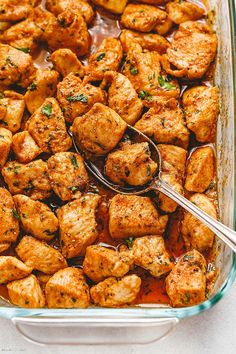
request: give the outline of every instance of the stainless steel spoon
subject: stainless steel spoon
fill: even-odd
[[[127,125],[126,133],[130,138],[131,141],[140,142],[148,142],[150,148],[152,159],[158,164],[158,168],[156,174],[150,182],[146,185],[137,187],[129,186],[120,186],[109,181],[104,174],[104,168],[98,167],[94,158],[92,162],[91,155],[88,159],[88,154],[77,145],[75,139],[72,134],[72,138],[75,150],[83,156],[87,169],[101,182],[107,187],[119,194],[134,195],[140,195],[148,192],[152,190],[160,192],[164,194],[176,202],[206,225],[223,241],[236,253],[236,232],[213,218],[190,201],[172,189],[170,185],[163,181],[161,177],[161,168],[162,164],[160,153],[155,143],[144,134],[130,125]]]

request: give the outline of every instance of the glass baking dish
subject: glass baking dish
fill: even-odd
[[[184,317],[196,315],[212,307],[221,299],[235,279],[236,273],[236,257],[230,249],[217,240],[219,249],[217,263],[220,273],[210,298],[201,304],[192,307],[182,308],[174,308],[156,304],[140,305],[132,308],[112,309],[95,308],[66,310],[38,309],[25,309],[16,307],[4,300],[0,300],[0,316],[12,320],[16,327],[27,339],[39,344],[102,344],[106,343],[115,344],[121,344],[134,343],[139,344],[152,342],[168,334],[178,321]],[[219,0],[210,0],[211,9],[210,18],[218,36],[218,55],[216,65],[215,83],[220,87],[220,115],[218,123],[216,148],[217,152],[217,162],[218,184],[220,218],[228,226],[235,227],[236,214],[235,189],[235,136],[234,117],[236,110],[236,45],[235,41],[236,29],[236,10],[234,0],[223,1]]]

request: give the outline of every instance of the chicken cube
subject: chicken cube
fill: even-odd
[[[59,209],[57,209],[57,214],[59,222],[62,247],[62,254],[67,258],[71,258],[79,256],[84,255],[87,247],[88,246],[94,243],[97,237],[97,232],[96,211],[101,197],[99,195],[91,194],[87,194],[63,206]]]
[[[18,161],[23,163],[27,163],[33,160],[39,155],[40,155],[42,151],[41,150],[32,137],[29,133],[28,131],[23,131],[14,135],[12,139],[12,149],[15,154]]]
[[[8,157],[12,143],[12,134],[8,129],[2,128],[0,126],[0,169],[4,166],[8,158]]]
[[[173,21],[170,18],[168,14],[166,18],[162,23],[158,24],[155,28],[155,31],[160,35],[162,36],[166,34],[171,30],[174,25]]]
[[[132,195],[120,195],[118,194],[111,199],[109,210],[109,227],[110,235],[114,238],[121,238],[136,237],[148,235],[159,234],[163,234],[168,220],[168,216],[166,215],[160,216],[157,210],[153,204],[150,198]]]
[[[202,302],[205,300],[206,280],[206,260],[198,251],[194,250],[183,255],[179,258],[178,262],[167,277],[166,280],[166,289],[167,293],[170,298],[173,307],[181,307],[192,306]]]
[[[175,211],[178,206],[178,204],[172,199],[168,197],[164,194],[162,193],[158,193],[158,199],[159,197],[158,204],[159,208],[166,213],[171,213]],[[174,191],[182,195],[184,195],[184,190],[182,184],[177,179],[175,175],[167,173],[162,173],[161,177],[164,182],[171,186]]]
[[[24,113],[25,106],[24,97],[21,95],[12,91],[4,91],[4,93],[3,97],[0,97],[0,126],[4,127],[8,129],[12,132],[15,132],[19,130],[21,125],[21,121]]]
[[[92,20],[94,16],[94,12],[92,7],[87,0],[56,0],[58,1],[52,0],[46,0],[46,3],[45,3],[47,10],[57,15],[68,9],[75,11],[73,12],[77,12],[81,15],[82,15],[86,22],[87,23],[89,24]]]
[[[33,269],[38,270],[46,274],[55,274],[58,270],[63,269],[67,267],[67,263],[65,259],[60,252],[47,244],[46,242],[40,241],[30,236],[24,236],[16,248],[17,255],[21,258],[26,265],[33,268]]]
[[[115,307],[124,306],[132,303],[136,298],[140,290],[141,286],[141,279],[137,275],[133,274],[119,279],[112,277],[108,278],[94,286],[90,290],[90,294],[92,299],[95,304],[104,307]]]
[[[84,69],[83,65],[77,57],[76,54],[69,49],[65,48],[63,48],[55,51],[51,54],[50,59],[54,65],[56,71],[58,72],[64,77],[71,73],[78,74],[81,79],[84,75]]]
[[[115,147],[121,139],[126,129],[127,125],[115,111],[108,107],[100,103],[96,103],[86,114],[81,117],[77,117],[73,122],[72,131],[77,144],[81,146],[83,150],[84,149],[96,155],[105,155]]]
[[[15,257],[9,256],[0,256],[0,284],[4,284],[9,282],[23,278],[27,276],[32,272],[32,268],[31,268],[27,266],[21,261]]]
[[[54,155],[48,159],[48,170],[50,182],[54,192],[58,195],[61,200],[65,201],[73,199],[81,195],[80,191],[84,190],[87,184],[88,180],[88,175],[84,165],[84,161],[80,155],[72,152],[61,152]]]
[[[196,4],[189,2],[185,1],[179,2],[179,0],[175,0],[174,2],[171,2],[166,5],[166,10],[171,20],[178,25],[187,21],[196,21],[200,19],[204,16],[205,12],[205,10],[201,7]]]
[[[127,5],[128,0],[119,0],[121,1],[113,0],[92,0],[93,3],[104,8],[105,9],[113,13],[118,14],[122,14],[124,10],[126,5]]]
[[[214,153],[212,147],[208,146],[204,147],[201,147],[194,150],[190,156],[187,167],[186,176],[185,187],[188,191],[193,192],[197,192],[202,193],[209,187],[210,183],[214,180],[215,170],[214,157]]]
[[[161,168],[162,172],[167,174],[174,175],[177,181],[181,182],[182,183],[185,173],[185,169],[187,157],[187,151],[184,149],[180,147],[174,145],[158,144],[157,147],[162,159],[162,164]]]
[[[0,0],[0,21],[13,22],[21,20],[25,18],[29,15],[32,10],[32,5],[35,3],[31,1],[33,0]]]

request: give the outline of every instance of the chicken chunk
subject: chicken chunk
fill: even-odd
[[[166,18],[162,23],[158,24],[155,28],[155,31],[160,35],[162,36],[166,34],[171,30],[174,25],[173,21],[170,18],[168,14]]]
[[[181,307],[192,306],[202,302],[205,300],[206,280],[206,260],[198,251],[194,250],[183,255],[179,258],[178,262],[172,270],[166,279],[166,289],[167,293],[170,298],[173,307]]]
[[[44,307],[45,303],[45,300],[43,292],[40,287],[39,283],[37,279],[34,275],[30,275],[24,279],[16,280],[8,284],[7,285],[8,292],[10,300],[13,304],[24,308],[40,308]]]
[[[58,228],[58,221],[55,215],[47,205],[41,202],[33,200],[27,196],[18,194],[13,197],[14,202],[19,216],[21,221],[22,227],[26,233],[30,234],[37,238],[44,240],[49,240],[53,238]]]
[[[12,142],[12,134],[8,129],[2,128],[0,126],[0,169],[4,166],[8,158]]]
[[[90,297],[89,288],[87,284],[82,270],[80,269],[70,267],[60,270],[51,277],[47,283],[45,289],[46,301],[49,308],[85,308],[89,306],[90,301]]]
[[[105,93],[100,87],[96,87],[88,83],[87,84],[81,83],[81,80],[77,74],[71,73],[65,77],[62,82],[60,82],[57,88],[57,97],[60,105],[63,111],[65,118],[68,122],[72,122],[75,118],[84,114],[88,112],[93,106],[97,102],[101,103],[105,103]]]
[[[109,227],[110,235],[114,238],[121,238],[136,237],[148,235],[159,234],[163,234],[168,220],[168,216],[166,215],[160,216],[157,210],[153,204],[150,198],[146,197],[122,195],[118,194],[111,199],[109,210]]]
[[[44,199],[48,198],[51,194],[51,186],[48,178],[47,163],[41,160],[37,160],[26,164],[22,164],[15,161],[10,161],[3,167],[2,172],[3,177],[8,186],[9,189],[12,194],[24,194],[30,197],[35,200],[39,199]]]
[[[172,0],[137,0],[135,1],[148,4],[157,5],[163,5],[168,2]]]
[[[188,191],[201,193],[205,191],[209,186],[211,182],[214,178],[215,171],[214,162],[214,155],[212,147],[206,146],[208,147],[203,147],[195,149],[190,156],[187,167],[185,187]]]
[[[8,283],[9,282],[23,278],[27,276],[32,272],[32,268],[29,267],[15,257],[9,256],[0,256],[0,284]]]
[[[187,212],[185,212],[183,222],[182,220],[182,225],[181,229],[183,238],[187,249],[196,249],[202,252],[212,247],[214,240],[214,233],[206,226],[196,218]],[[212,217],[217,219],[217,214],[216,209],[214,205],[208,197],[203,194],[196,193],[190,197],[190,201],[196,205]]]
[[[162,65],[168,74],[178,77],[185,77],[189,79],[196,79],[200,78],[205,74],[211,63],[215,58],[217,46],[217,39],[216,34],[213,33],[210,27],[206,24],[194,21],[188,21],[179,25],[179,29],[171,43],[171,47],[167,49],[167,53],[162,56]],[[172,66],[176,67],[173,69],[170,67]]]
[[[72,141],[67,132],[64,118],[62,112],[58,103],[55,98],[47,98],[44,102],[34,113],[27,122],[26,128],[37,144],[43,152],[50,153],[55,153],[69,150],[72,145]]]
[[[91,280],[95,282],[99,282],[103,280],[108,277],[123,277],[130,269],[128,262],[122,258],[122,253],[119,253],[118,251],[97,245],[94,245],[87,247],[85,257],[83,264],[83,271]]]
[[[119,0],[121,1],[113,0],[92,0],[93,3],[100,6],[109,11],[116,14],[122,14],[124,10],[126,5],[127,5],[128,0]]]
[[[23,163],[27,163],[33,160],[39,155],[40,155],[42,151],[41,150],[32,137],[29,133],[28,131],[23,131],[14,135],[12,139],[12,149],[14,152],[18,161]]]
[[[97,237],[97,225],[95,215],[101,196],[93,194],[88,194],[76,199],[76,200],[65,205],[59,209],[57,209],[57,214],[59,222],[60,228],[60,232],[62,247],[62,254],[67,258],[72,258],[77,256],[84,255],[87,247],[88,246],[94,243]]]
[[[26,265],[42,272],[48,274],[55,274],[58,270],[63,269],[67,267],[67,262],[59,251],[50,246],[46,243],[38,240],[33,237],[29,236],[24,236],[16,248],[16,251],[18,255],[23,261]]]
[[[122,137],[126,129],[126,124],[115,111],[104,105],[100,103],[95,103],[91,110],[81,117],[77,117],[74,121],[72,128],[73,133],[77,143],[79,145],[84,149],[97,155],[105,155],[115,147],[118,143]]]
[[[216,129],[217,117],[219,109],[219,92],[217,87],[196,86],[190,89],[185,92],[183,96],[183,104],[187,125],[188,128],[195,133],[196,139],[200,142],[210,142],[214,141],[215,137]]]
[[[175,211],[178,206],[178,204],[172,199],[168,197],[164,194],[160,193],[158,193],[159,200],[158,201],[158,205],[161,210],[167,213],[171,213]],[[184,195],[184,190],[182,185],[173,174],[166,173],[162,173],[161,178],[162,176],[162,180],[172,187],[173,190],[182,195]]]
[[[61,200],[65,201],[73,199],[81,195],[80,191],[84,190],[87,184],[88,180],[88,175],[84,165],[84,161],[80,155],[72,152],[61,152],[54,155],[48,159],[48,170],[50,182],[54,192],[58,195]]]
[[[136,186],[143,185],[147,183],[152,179],[155,174],[157,169],[157,165],[151,158],[151,153],[147,141],[142,143],[131,144],[129,143],[123,143],[120,149],[118,149],[108,155],[105,166],[105,172],[108,177],[115,183],[122,185],[126,183],[130,185]]]
[[[171,20],[178,25],[187,21],[195,21],[200,19],[204,16],[205,12],[205,10],[201,7],[196,4],[189,2],[185,1],[179,2],[179,0],[175,0],[174,2],[171,2],[166,5],[166,10]]]
[[[51,54],[50,59],[54,65],[56,71],[57,71],[64,77],[68,75],[70,73],[78,74],[81,79],[84,75],[84,68],[82,64],[78,58],[77,58],[76,54],[69,49],[65,48],[63,48],[55,51]]]
[[[25,18],[29,15],[32,10],[32,6],[35,1],[33,3],[32,0],[0,0],[0,21],[13,22],[21,20]]]
[[[36,77],[34,80],[28,88],[26,93],[24,97],[25,101],[28,111],[32,114],[42,105],[47,97],[53,97],[56,92],[57,86],[59,82],[59,75],[56,71],[48,69],[41,69],[36,72]]]
[[[18,94],[13,91],[4,91],[4,95],[0,99],[0,126],[4,127],[8,129],[12,132],[15,132],[19,130],[21,125],[22,118],[24,113],[25,105],[24,98],[22,95]]]
[[[124,306],[132,303],[136,298],[140,290],[141,286],[141,279],[137,275],[133,274],[134,275],[129,275],[119,279],[113,278],[115,277],[110,277],[99,283],[91,288],[90,293],[92,299],[95,304],[104,307],[115,307]]]
[[[189,132],[185,124],[183,113],[176,100],[172,99],[164,103],[163,103],[151,108],[148,112],[144,114],[140,120],[135,124],[135,127],[148,136],[154,139],[156,142],[161,143],[173,144],[181,147],[187,149],[189,142]]]
[[[174,145],[158,144],[157,147],[160,153],[162,161],[162,165],[161,168],[163,173],[166,173],[170,175],[174,175],[176,179],[177,180],[182,183],[184,177],[187,155],[187,151],[184,149],[180,147]]]
[[[81,15],[82,15],[86,22],[87,23],[89,24],[92,20],[94,16],[94,12],[92,7],[87,0],[56,0],[58,1],[52,0],[46,0],[46,7],[48,10],[56,15],[58,15],[64,11],[68,9],[75,11],[73,12],[77,12]]]
[[[2,188],[0,188],[0,218],[1,222],[0,235],[0,253],[4,251],[10,247],[11,243],[16,241],[19,234],[19,217],[15,209],[14,201],[13,200],[11,195],[6,189]]]

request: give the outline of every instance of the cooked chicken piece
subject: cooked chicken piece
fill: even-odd
[[[13,197],[14,202],[19,216],[21,221],[22,227],[26,233],[30,234],[37,238],[44,240],[49,240],[53,238],[58,228],[58,221],[55,215],[47,205],[41,202],[33,200],[27,196],[18,194]]]
[[[0,0],[0,21],[4,21],[8,22],[12,21],[12,22],[21,20],[25,18],[29,15],[32,10],[32,6],[34,6],[35,0],[33,3],[32,0]]]
[[[215,169],[214,164],[214,153],[212,147],[206,146],[208,147],[201,147],[194,150],[189,159],[188,162],[186,174],[186,178],[185,187],[188,191],[201,193],[205,191],[209,187],[210,183],[214,180]]]
[[[10,161],[4,166],[2,170],[2,174],[4,179],[7,184],[10,191],[13,195],[18,194],[24,194],[30,197],[35,200],[39,199],[44,199],[48,198],[51,194],[51,186],[48,178],[47,163],[40,159],[26,164],[22,164],[15,161]]]
[[[172,28],[174,24],[170,18],[168,14],[166,18],[163,23],[158,24],[155,28],[155,30],[158,34],[162,36],[168,33]]]
[[[0,169],[4,166],[8,158],[12,142],[12,134],[8,129],[2,128],[0,126]]]
[[[7,285],[8,292],[10,300],[13,304],[24,308],[40,308],[44,307],[45,303],[45,300],[43,292],[36,277],[33,275],[31,275],[23,279],[17,280],[16,280],[8,284]]]
[[[205,10],[201,7],[200,7],[196,4],[189,2],[185,1],[179,2],[179,0],[175,0],[174,2],[171,2],[166,5],[166,10],[169,15],[170,19],[176,24],[180,24],[187,21],[195,21],[200,19],[204,16],[205,12]]]
[[[110,38],[105,38],[96,52],[90,56],[88,61],[88,65],[85,70],[85,77],[84,79],[85,83],[93,81],[101,81],[103,78],[106,71],[117,71],[123,56],[123,50],[121,44],[119,40],[115,38],[109,37]]]
[[[210,27],[206,24],[195,21],[188,21],[179,25],[179,29],[171,43],[171,47],[167,49],[167,54],[164,54],[162,58],[162,65],[168,74],[178,77],[185,77],[189,79],[195,79],[200,78],[205,74],[211,63],[215,58],[217,46],[217,39],[216,34],[213,33]],[[172,66],[176,67],[173,69],[170,67]]]
[[[11,23],[9,22],[0,22],[0,32],[1,34],[6,30],[11,27]]]
[[[43,103],[34,113],[27,122],[26,128],[37,144],[43,152],[50,153],[55,153],[69,150],[72,145],[72,141],[67,132],[64,117],[57,101],[55,98],[47,98]]]
[[[216,131],[216,127],[217,117],[219,109],[219,92],[217,87],[196,86],[190,89],[185,92],[183,96],[183,104],[187,125],[190,130],[194,132],[197,140],[202,143],[214,141]]]
[[[11,195],[6,189],[2,188],[0,188],[0,218],[1,222],[0,235],[0,253],[4,251],[9,248],[12,242],[15,242],[19,234],[19,220],[18,222],[19,217],[15,209],[14,201],[13,200]]]
[[[92,299],[95,304],[104,307],[115,307],[124,306],[132,303],[136,298],[140,290],[141,286],[141,279],[137,275],[133,274],[134,275],[129,275],[119,279],[113,278],[115,277],[110,277],[99,283],[91,288],[90,293]]]
[[[35,159],[42,152],[41,150],[32,137],[29,133],[28,131],[23,131],[14,135],[12,139],[12,149],[14,152],[18,161],[23,163],[27,163]]]
[[[178,262],[167,277],[166,280],[166,290],[171,301],[173,307],[181,307],[192,306],[202,302],[205,300],[206,280],[206,260],[198,251],[194,250],[183,255],[179,258]]]
[[[160,236],[156,236],[152,235],[153,236],[148,236],[137,238],[133,241],[132,248],[134,259],[134,263],[150,272],[154,277],[160,277],[165,274],[170,272],[173,267],[173,263],[170,258],[170,254],[168,252],[165,247],[164,239]]]
[[[87,284],[82,270],[80,269],[70,267],[60,270],[51,277],[47,283],[45,289],[46,300],[48,308],[85,308],[89,306],[90,300],[89,286]]]
[[[32,268],[29,267],[15,257],[9,256],[0,256],[0,284],[11,282],[11,281],[23,278],[27,276],[32,272]]]
[[[87,247],[85,257],[83,264],[83,271],[91,280],[95,282],[99,282],[103,280],[108,277],[123,277],[130,269],[128,262],[122,257],[122,253],[119,253],[118,251],[97,245],[94,245]]]
[[[76,13],[77,12],[84,17],[85,21],[89,24],[92,20],[94,16],[94,12],[92,7],[88,2],[87,0],[56,0],[58,1],[52,0],[46,0],[46,4],[45,5],[47,9],[48,10],[56,15],[58,15],[64,11],[68,9],[72,10]]]
[[[158,193],[159,200],[158,203],[159,208],[163,211],[167,213],[171,213],[175,211],[178,206],[178,204],[174,201],[165,195],[161,193]],[[161,178],[162,176],[162,180],[171,186],[173,190],[182,195],[184,195],[184,190],[182,184],[177,179],[175,175],[167,173],[162,173]]]
[[[93,153],[97,155],[105,155],[115,147],[118,143],[122,137],[126,129],[126,124],[116,112],[108,107],[100,103],[95,103],[91,110],[81,117],[77,117],[74,121],[72,128],[71,128],[77,143],[79,145],[84,149]]]
[[[42,105],[47,97],[53,97],[56,92],[57,88],[57,84],[59,83],[59,76],[58,72],[53,70],[47,69],[41,69],[36,72],[36,77],[34,80],[28,88],[26,93],[24,97],[25,101],[28,111],[32,114]]]
[[[176,180],[182,183],[184,177],[187,155],[187,151],[184,149],[174,145],[158,144],[157,147],[160,153],[162,160],[162,164],[161,168],[163,173],[169,174],[175,176]]]
[[[84,190],[87,184],[88,180],[88,175],[84,165],[84,162],[82,158],[79,154],[71,152],[61,152],[54,155],[48,159],[48,169],[49,177],[53,191],[58,195],[61,200],[65,201],[73,199],[81,195],[80,191]]]
[[[110,235],[114,238],[123,238],[134,237],[157,234],[163,234],[168,220],[168,216],[166,215],[160,216],[157,210],[153,204],[150,198],[132,195],[120,195],[118,194],[111,199],[109,211],[109,227]]]
[[[151,155],[148,142],[144,142],[142,143],[131,144],[129,143],[123,143],[120,149],[118,149],[108,155],[105,166],[105,172],[112,182],[122,185],[126,183],[130,185],[136,186],[143,185],[150,181],[153,177],[157,169],[157,164],[151,159]]]
[[[42,40],[44,40],[44,34],[46,30],[49,23],[53,22],[53,19],[55,19],[55,15],[48,11],[47,11],[40,6],[37,6],[32,12],[30,16],[30,17],[32,20],[43,32]]]
[[[68,75],[69,73],[73,73],[78,75],[82,78],[84,75],[84,69],[83,65],[77,57],[75,53],[70,50],[70,49],[63,48],[55,51],[51,54],[50,59],[54,65],[56,71],[57,71],[64,77]]]
[[[8,45],[0,43],[0,70],[1,84],[7,86],[17,83],[19,85],[25,88],[30,84],[33,78],[35,71],[32,58],[30,55],[14,48]]]
[[[191,214],[187,212],[184,213],[184,218],[182,222],[182,235],[187,249],[196,249],[202,252],[212,247],[214,240],[214,233],[206,226]],[[190,197],[190,201],[196,205],[212,217],[217,219],[217,214],[216,209],[214,205],[206,195],[197,193]]]
[[[101,103],[105,103],[105,93],[100,87],[96,87],[88,83],[86,84],[82,83],[81,80],[77,74],[71,73],[65,77],[62,82],[60,82],[57,88],[57,97],[60,105],[63,111],[65,118],[68,122],[72,122],[75,118],[84,114],[88,112],[93,106],[97,102]]]
[[[93,3],[102,7],[109,11],[114,13],[117,14],[122,14],[128,1],[129,0],[118,0],[120,1],[114,0],[92,0]]]
[[[98,195],[92,194],[88,194],[82,196],[58,209],[57,210],[57,214],[59,222],[62,247],[62,254],[67,258],[72,258],[77,256],[84,255],[87,247],[88,246],[94,243],[97,237],[97,232],[96,211],[101,197]]]
[[[119,114],[121,118],[125,120],[129,124],[133,125],[138,119],[141,114],[143,106],[142,101],[138,97],[138,95],[129,79],[125,76],[119,73],[113,71],[105,72],[103,85],[110,84],[108,92],[108,104],[110,108],[111,108]]]
[[[16,248],[17,255],[24,261],[24,263],[28,266],[47,274],[54,274],[59,270],[67,267],[67,263],[65,259],[60,252],[47,244],[46,242],[40,241],[30,236],[24,236]]]
[[[121,23],[124,27],[142,32],[149,32],[153,30],[157,24],[163,22],[167,16],[166,12],[156,7],[148,5],[140,4],[130,4],[126,6],[121,18]]]
[[[172,99],[164,103],[163,103],[151,108],[148,112],[144,114],[140,120],[135,124],[135,127],[148,136],[153,138],[156,142],[161,143],[174,144],[186,149],[189,143],[189,132],[185,124],[183,113],[176,100]]]
[[[135,1],[148,4],[159,5],[163,5],[169,1],[172,1],[170,0],[137,0]]]
[[[15,132],[19,130],[21,125],[21,122],[23,115],[25,107],[24,97],[21,95],[12,91],[4,91],[4,95],[0,99],[0,126],[4,127],[8,129],[12,132]]]

